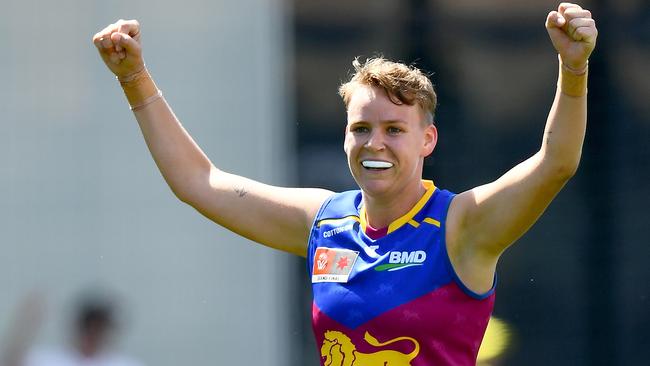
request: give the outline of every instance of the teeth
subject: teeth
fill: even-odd
[[[394,165],[393,164],[388,162],[383,161],[365,160],[366,161],[362,161],[362,165],[366,168],[372,168],[381,169],[390,168]]]

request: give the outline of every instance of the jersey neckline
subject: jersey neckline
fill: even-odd
[[[418,201],[406,214],[400,217],[389,224],[386,235],[390,234],[411,221],[422,209],[432,196],[436,189],[435,184],[430,180],[422,180],[422,183],[426,190],[422,197]],[[366,210],[362,200],[359,210],[359,220],[362,232],[365,234],[368,225],[366,217]]]

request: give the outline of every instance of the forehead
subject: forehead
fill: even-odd
[[[347,109],[348,124],[361,121],[368,122],[396,121],[413,122],[419,122],[422,117],[420,109],[417,105],[408,105],[404,104],[398,105],[392,102],[388,97],[386,91],[378,87],[363,85],[359,85],[353,89]]]

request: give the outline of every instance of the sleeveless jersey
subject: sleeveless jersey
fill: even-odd
[[[445,243],[445,223],[448,207],[454,195],[447,191],[438,189],[429,181],[422,181],[428,191],[408,213],[392,223],[384,237],[374,240],[365,235],[365,213],[360,190],[333,194],[320,208],[310,234],[307,260],[312,280],[313,297],[312,312],[313,327],[321,358],[321,364],[327,366],[406,366],[475,365],[477,353],[494,305],[494,287],[486,294],[476,294],[464,286],[454,271],[448,256]]]

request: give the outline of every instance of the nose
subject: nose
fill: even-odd
[[[379,129],[373,129],[370,134],[364,146],[368,149],[376,151],[380,151],[384,149],[385,147],[384,141],[384,137],[382,131]]]

